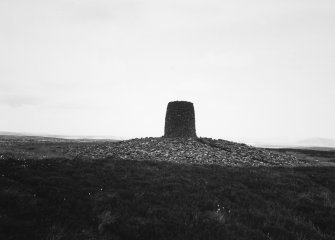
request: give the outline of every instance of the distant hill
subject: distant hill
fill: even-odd
[[[251,141],[245,141],[245,143],[258,147],[267,148],[286,148],[305,149],[326,150],[334,150],[335,148],[335,140],[331,139],[323,138],[310,138],[306,139],[297,141],[286,141],[288,142],[280,141],[279,142],[273,141],[259,141],[255,142]]]
[[[70,139],[77,140],[100,140],[117,141],[124,140],[119,137],[111,136],[93,136],[87,135],[89,136],[81,135],[67,135],[47,134],[42,134],[26,133],[14,132],[0,131],[0,136],[22,137],[27,137],[42,138],[59,139],[63,139],[72,140]]]
[[[323,138],[308,138],[310,139],[305,139],[297,142],[297,146],[298,145],[306,147],[314,147],[331,148],[335,148],[335,140],[331,139]]]

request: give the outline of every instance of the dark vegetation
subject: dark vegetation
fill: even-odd
[[[54,239],[210,239],[253,239],[257,240],[322,239],[335,239],[335,167],[267,168],[235,168],[204,165],[186,165],[164,162],[125,160],[110,158],[92,161],[80,159],[52,158],[40,160],[19,160],[4,155],[0,161],[0,239]]]

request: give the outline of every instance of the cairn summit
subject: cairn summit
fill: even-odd
[[[195,113],[193,103],[185,101],[176,101],[168,103],[165,121],[165,130],[164,137],[171,138],[197,138],[196,132],[195,123]]]

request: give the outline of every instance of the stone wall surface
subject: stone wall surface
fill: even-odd
[[[165,121],[165,131],[164,136],[169,138],[180,137],[196,137],[195,119],[195,115],[193,103],[184,101],[175,101],[168,104]]]

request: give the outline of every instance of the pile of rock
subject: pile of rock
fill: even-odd
[[[143,138],[117,142],[105,141],[94,141],[90,142],[72,141],[66,141],[62,142],[56,141],[46,141],[42,142],[33,140],[27,141],[6,141],[0,142],[0,160],[8,157],[15,158],[19,160],[28,159],[42,159],[56,157],[64,157],[70,159],[101,159],[110,156],[120,159],[164,161],[179,163],[212,164],[227,166],[305,166],[312,163],[303,161],[291,155],[281,153],[259,148],[252,147],[247,145],[223,140],[216,140],[208,138],[174,138],[162,137],[160,138]]]
[[[243,144],[222,140],[216,140],[208,138],[148,138],[136,139],[98,146],[82,155],[82,157],[97,158],[103,158],[107,156],[112,156],[120,159],[141,160],[146,160],[165,161],[179,163],[212,164],[227,166],[294,166],[307,165],[307,163],[297,159],[291,155],[279,153],[263,149],[253,147]]]

